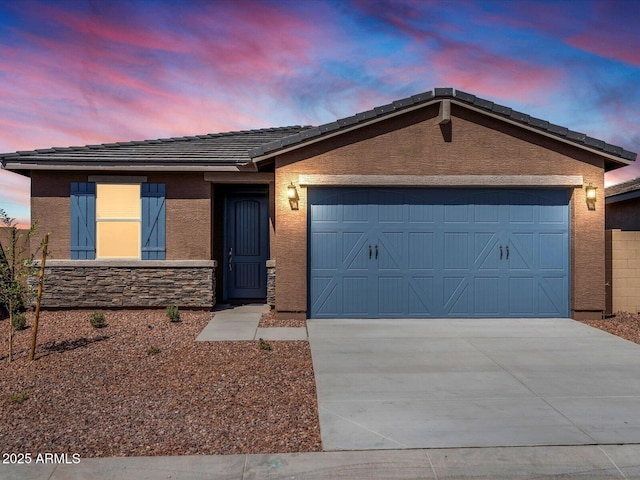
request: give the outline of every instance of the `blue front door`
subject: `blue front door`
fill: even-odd
[[[561,189],[374,189],[314,188],[309,191],[310,210],[309,221],[309,304],[310,317],[527,317],[542,316],[565,317],[569,315],[569,192]]]
[[[268,214],[268,198],[266,194],[229,194],[225,199],[225,231],[224,254],[224,287],[223,292],[224,300],[258,300],[266,298],[266,262],[269,253]]]

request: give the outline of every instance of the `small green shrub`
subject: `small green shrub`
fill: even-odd
[[[148,348],[146,353],[147,353],[148,356],[156,355],[156,354],[160,353],[160,349],[156,347],[153,346]]]
[[[176,323],[176,322],[180,322],[180,314],[178,306],[174,305],[169,305],[171,306],[166,307],[166,315],[170,321]]]
[[[104,313],[95,311],[90,314],[89,321],[93,328],[102,328],[106,326]]]
[[[260,338],[259,341],[260,348],[264,350],[271,351],[272,349],[272,345],[267,342],[264,339]]]
[[[15,395],[11,395],[8,399],[10,403],[15,404],[20,404],[22,403],[29,398],[29,393],[26,391],[24,391],[20,393]]]
[[[24,313],[15,313],[12,318],[12,325],[15,331],[19,331],[25,329],[26,327],[26,317]]]

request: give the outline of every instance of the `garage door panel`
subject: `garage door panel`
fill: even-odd
[[[404,278],[399,276],[385,276],[378,277],[378,310],[381,316],[399,316],[406,314],[407,302],[407,296],[406,282]]]
[[[493,204],[488,202],[494,198],[485,196],[484,199],[482,197],[475,200],[482,203],[483,199],[486,203],[484,204],[472,205],[474,223],[479,225],[484,224],[496,225],[500,222],[499,209]]]
[[[369,219],[369,210],[367,205],[358,205],[344,204],[342,212],[342,222],[359,223],[368,223]]]
[[[533,276],[521,277],[511,276],[508,280],[509,312],[511,315],[520,316],[532,316],[535,314],[534,301],[535,297],[530,293],[536,290]]]
[[[456,278],[444,278],[445,290],[444,288],[445,298],[443,312],[445,316],[472,316],[470,293],[468,278],[461,277]]]
[[[368,276],[353,276],[344,277],[342,285],[342,310],[346,315],[357,316],[367,316],[369,312],[369,302],[367,296],[361,293],[368,288],[369,282]]]
[[[539,257],[540,265],[540,270],[544,271],[555,270],[560,271],[564,270],[567,261],[565,249],[563,247],[566,242],[566,235],[563,233],[542,233],[539,235],[540,249]]]
[[[500,306],[502,302],[500,296],[500,285],[501,279],[499,275],[490,276],[476,277],[474,280],[474,305],[473,312],[477,315],[485,316],[492,315],[499,315],[500,311]]]
[[[369,266],[368,261],[368,251],[366,243],[367,238],[364,232],[346,232],[341,234],[342,240],[342,244],[341,267],[348,271],[359,270],[367,270]],[[334,256],[338,257],[339,251],[334,251]]]
[[[509,217],[508,215],[508,220],[510,224],[525,224],[534,225],[535,221],[535,208],[533,205],[521,204],[512,204],[508,206]]]
[[[465,204],[445,204],[444,207],[444,223],[467,223],[469,220],[469,205]]]
[[[552,277],[543,277],[538,284],[538,309],[541,315],[552,316],[564,316],[565,304],[564,299],[568,294],[564,278]]]
[[[565,221],[564,216],[564,212],[560,209],[553,205],[546,206],[539,206],[539,225],[564,225]]]
[[[474,268],[480,271],[495,271],[499,269],[499,259],[498,237],[496,233],[492,232],[478,232],[474,234]]]
[[[364,316],[379,317],[422,316],[460,317],[475,316],[569,316],[569,192],[562,190],[447,189],[309,188],[311,211],[309,219],[310,277],[310,316]],[[332,276],[337,280],[330,287],[313,281],[316,277]]]
[[[435,219],[435,207],[431,205],[409,204],[409,223],[411,224],[434,223]]]
[[[311,306],[311,311],[316,313],[320,316],[339,316],[338,301],[338,291],[336,278],[332,276],[321,277],[317,276],[312,278],[310,283],[311,288],[315,293],[314,300]]]
[[[407,254],[408,258],[408,270],[419,270],[423,269],[432,270],[434,267],[434,251],[435,247],[434,234],[433,232],[412,232],[408,234],[408,250]]]
[[[372,201],[371,203],[377,211],[376,219],[379,224],[392,224],[407,223],[405,194],[392,191],[380,191],[376,196],[375,205]]]
[[[401,232],[384,232],[378,235],[378,241],[374,247],[373,260],[378,260],[378,268],[383,271],[388,270],[407,270],[406,260],[406,249],[404,245],[404,241],[405,235]]]
[[[334,204],[333,205],[311,205],[310,212],[311,221],[315,222],[316,224],[320,222],[336,222],[338,219],[338,206]]]
[[[340,259],[337,253],[338,251],[337,246],[338,234],[334,232],[318,232],[312,234],[312,240],[314,247],[311,253],[311,268],[321,270],[336,270]]]
[[[445,232],[444,234],[443,265],[445,270],[454,269],[467,269],[469,265],[469,233],[465,232]]]
[[[435,282],[433,277],[423,276],[415,276],[409,279],[409,295],[408,302],[409,314],[412,316],[433,316],[436,311],[433,299],[434,286]]]
[[[508,264],[510,271],[520,271],[524,270],[528,271],[534,269],[535,267],[534,261],[536,249],[536,235],[533,233],[512,233],[510,236],[510,240],[505,247],[505,260],[508,260]],[[509,247],[508,259],[506,257],[506,247]]]

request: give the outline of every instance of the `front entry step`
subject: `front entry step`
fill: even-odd
[[[262,314],[270,310],[269,305],[247,305],[235,306],[225,305],[219,307],[214,313],[214,317],[197,337],[195,341],[252,341],[260,339],[276,341],[307,340],[307,331],[305,327],[293,328],[288,327],[268,328],[258,328]]]

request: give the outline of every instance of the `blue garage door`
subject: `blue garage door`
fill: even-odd
[[[569,317],[569,191],[564,189],[453,189],[309,188],[309,243],[309,310],[311,318],[478,317]]]

